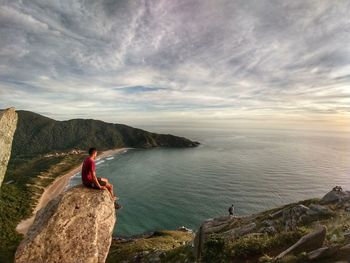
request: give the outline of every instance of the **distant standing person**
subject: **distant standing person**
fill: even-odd
[[[90,148],[88,152],[90,156],[86,158],[83,163],[82,168],[82,181],[85,186],[96,189],[104,190],[108,190],[113,200],[116,200],[116,197],[113,192],[113,185],[109,183],[108,179],[99,177],[96,177],[95,167],[95,163],[94,161],[96,160],[97,152],[96,148]]]
[[[229,207],[228,211],[230,216],[233,215],[234,211],[234,207],[233,204]]]

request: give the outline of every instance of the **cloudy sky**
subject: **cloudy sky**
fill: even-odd
[[[323,125],[350,125],[350,1],[322,0],[275,1],[271,0],[183,0],[127,1],[105,0],[58,1],[54,0],[8,1],[0,0],[0,108],[14,106],[19,109],[31,110],[60,120],[74,118],[92,118],[135,125],[145,123],[188,124],[193,122],[230,124],[248,121],[264,122],[270,120],[281,122],[319,123]]]

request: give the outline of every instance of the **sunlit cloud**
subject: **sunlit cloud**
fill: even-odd
[[[166,121],[171,122],[206,121],[269,118],[317,120],[350,118],[350,44],[349,1],[227,1],[193,1],[54,1],[34,0],[30,1],[2,1],[0,9],[0,108],[14,106],[19,109],[31,110],[59,119],[78,117],[98,118],[106,121],[130,123]]]

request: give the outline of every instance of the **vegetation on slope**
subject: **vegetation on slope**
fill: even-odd
[[[194,236],[192,232],[174,231],[155,231],[152,235],[148,235],[138,238],[127,240],[113,240],[106,263],[131,262],[155,262],[154,259],[163,262],[192,262],[194,261],[191,244]]]
[[[43,189],[59,176],[64,174],[82,162],[84,155],[78,154],[76,155],[65,155],[56,157],[44,157],[20,158],[18,159],[12,158],[9,163],[3,185],[1,186],[0,197],[0,262],[13,262],[14,253],[23,236],[15,231],[16,227],[21,220],[30,217],[43,191]]]
[[[308,216],[305,214],[300,216],[300,221],[298,221],[294,227],[286,227],[286,223],[285,216],[281,216],[277,219],[272,219],[270,216],[279,211],[287,211],[296,207],[306,207],[312,205],[319,206],[321,200],[315,199],[312,199],[293,204],[289,204],[283,207],[274,209],[257,214],[242,220],[232,220],[233,223],[222,229],[218,232],[210,234],[208,238],[205,240],[202,258],[203,262],[267,262],[290,263],[309,262],[304,251],[293,255],[289,255],[281,259],[275,259],[275,257],[298,241],[303,236],[314,231],[320,225],[326,226],[327,232],[323,245],[325,247],[341,247],[348,244],[349,240],[346,233],[350,231],[350,214],[347,210],[347,204],[337,204],[323,205],[326,212]],[[227,235],[227,231],[239,228],[252,221],[256,226],[253,231],[236,237]],[[273,225],[273,231],[269,233],[262,230],[267,223]],[[339,255],[340,259],[344,255]],[[330,259],[325,258],[325,262]],[[334,256],[331,258],[338,258]]]
[[[12,149],[12,155],[16,157],[19,156],[30,156],[47,153],[54,151],[66,151],[74,149],[78,149],[85,150],[92,146],[102,150],[125,147],[144,148],[155,147],[159,146],[166,147],[194,147],[200,143],[191,141],[185,138],[171,135],[158,134],[131,127],[126,125],[106,123],[102,121],[87,119],[77,119],[65,121],[57,121],[29,111],[17,111],[18,115],[18,125],[14,137]]]

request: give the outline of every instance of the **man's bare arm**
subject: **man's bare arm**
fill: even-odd
[[[93,173],[93,180],[95,184],[96,185],[97,185],[99,189],[106,189],[106,187],[105,186],[101,186],[98,181],[96,175],[95,170]]]

